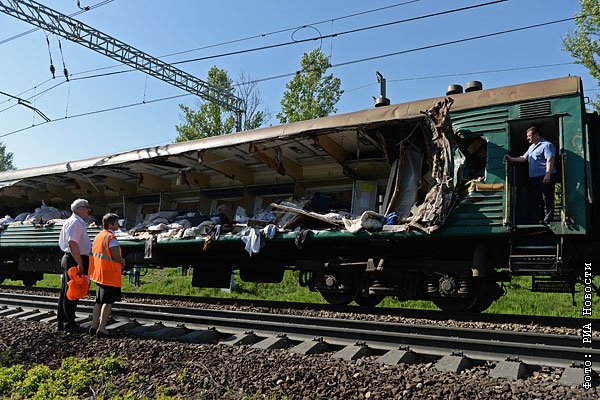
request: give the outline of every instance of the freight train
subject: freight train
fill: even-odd
[[[467,85],[465,92],[456,84],[445,96],[370,109],[301,122],[40,167],[0,173],[0,203],[2,213],[20,220],[5,219],[0,234],[0,281],[11,277],[33,285],[46,273],[58,273],[60,253],[57,243],[61,220],[42,216],[49,206],[64,210],[78,197],[88,198],[97,218],[110,211],[122,215],[124,232],[119,238],[128,266],[193,268],[192,285],[200,287],[228,287],[233,270],[246,282],[280,282],[286,270],[299,271],[300,284],[318,292],[332,304],[377,305],[385,296],[431,301],[446,311],[483,311],[504,293],[502,283],[518,275],[531,275],[533,292],[574,292],[576,283],[596,275],[600,243],[600,117],[586,111],[581,78],[567,77],[484,90],[477,84]],[[523,155],[527,149],[526,130],[535,125],[556,148],[557,180],[554,184],[556,204],[554,221],[545,225],[533,219],[526,164],[506,164],[504,155]],[[89,227],[92,238],[99,228]]]

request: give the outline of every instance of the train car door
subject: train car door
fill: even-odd
[[[535,225],[541,222],[534,219],[536,214],[532,211],[532,202],[527,163],[508,163],[507,168],[509,186],[510,212],[509,224],[513,226],[526,225]],[[524,119],[509,121],[509,147],[511,156],[523,156],[530,145],[526,138],[527,129],[532,126],[536,126],[540,131],[543,138],[553,143],[556,149],[555,164],[557,171],[556,177],[560,177],[560,136],[559,121],[557,117],[550,117],[546,118]],[[560,179],[556,179],[555,186],[555,221],[560,221],[561,202]]]

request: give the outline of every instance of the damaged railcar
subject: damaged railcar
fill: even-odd
[[[122,215],[125,231],[118,236],[129,266],[193,267],[193,286],[227,287],[232,270],[239,270],[241,280],[260,282],[280,282],[286,269],[300,270],[300,283],[320,292],[330,303],[374,305],[386,296],[430,300],[445,310],[483,311],[504,292],[500,284],[517,274],[534,276],[534,291],[573,291],[576,280],[585,277],[585,263],[597,256],[591,250],[597,243],[598,205],[591,200],[600,188],[596,166],[598,154],[597,117],[585,113],[580,78],[566,78],[458,94],[285,125],[37,168],[0,173],[0,201],[4,215],[16,216],[44,204],[65,210],[75,197],[90,199],[97,217],[109,211]],[[0,232],[0,279],[12,276],[33,284],[44,272],[57,272],[60,253],[57,244],[61,218],[45,219],[47,209],[40,206],[40,212],[19,221],[7,221]],[[539,126],[559,151],[561,179],[555,185],[557,202],[555,222],[547,226],[528,220],[530,207],[526,187],[526,167],[504,165],[502,156],[523,154],[526,148],[525,131],[531,125]],[[88,228],[92,236],[98,228]]]

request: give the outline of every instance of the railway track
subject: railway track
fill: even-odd
[[[572,318],[514,314],[468,313],[449,313],[437,310],[428,310],[395,308],[348,306],[339,306],[328,304],[324,304],[241,299],[221,298],[132,293],[123,292],[123,297],[127,300],[147,300],[171,302],[181,302],[198,304],[201,308],[203,304],[268,309],[280,309],[322,311],[337,313],[365,313],[376,315],[442,321],[453,320],[461,322],[484,322],[502,324],[512,324],[581,329],[586,320],[582,318]],[[56,288],[40,288],[36,287],[28,288],[17,286],[0,285],[0,290],[4,289],[21,292],[38,293],[54,293],[57,297],[60,291]],[[89,293],[95,296],[95,291]]]
[[[377,362],[390,364],[405,363],[435,363],[435,369],[458,372],[491,360],[495,365],[489,375],[515,379],[524,377],[541,366],[564,368],[563,379],[568,385],[583,381],[583,368],[573,367],[573,363],[589,359],[597,366],[600,359],[600,339],[596,338],[585,348],[580,337],[569,335],[557,335],[448,327],[309,317],[292,315],[164,306],[134,303],[116,303],[112,312],[114,319],[108,328],[117,337],[135,337],[186,342],[231,345],[247,345],[262,349],[288,349],[293,352],[304,354],[330,353],[332,357],[349,360],[372,356]],[[7,293],[0,293],[0,317],[52,323],[56,321],[55,313],[56,297]],[[79,322],[84,327],[89,326],[93,301],[82,300],[79,307]]]

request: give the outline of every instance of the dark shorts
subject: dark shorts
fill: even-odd
[[[116,302],[121,301],[121,287],[115,287],[111,286],[103,285],[97,283],[96,296],[96,304],[112,304]]]

